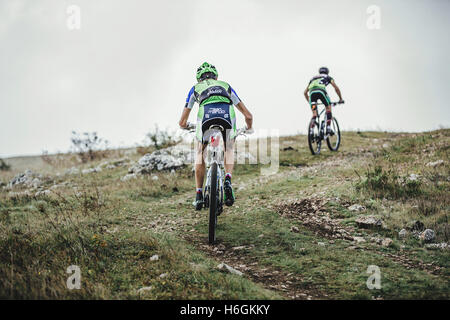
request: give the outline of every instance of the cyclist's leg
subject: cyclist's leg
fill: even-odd
[[[204,179],[205,173],[205,168],[204,153],[206,145],[198,141],[197,146],[196,154],[195,171],[196,188],[200,190],[203,186]]]
[[[331,126],[330,128],[332,118],[331,103],[327,93],[325,91],[321,93],[321,98],[320,98],[322,102],[325,106],[326,110],[326,124],[327,134],[330,134],[331,132]]]
[[[317,107],[318,95],[315,93],[310,93],[309,96],[309,101],[312,113],[312,117],[310,123],[310,128],[312,129],[314,128],[316,119],[318,115],[317,112]]]

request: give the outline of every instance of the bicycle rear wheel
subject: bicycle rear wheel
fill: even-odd
[[[211,167],[211,181],[210,192],[209,201],[210,199],[209,206],[209,243],[214,244],[216,240],[216,231],[217,219],[218,199],[219,195],[218,190],[218,179],[217,175],[218,169],[217,164],[218,163],[214,162]]]
[[[312,154],[316,155],[320,153],[322,140],[320,138],[320,129],[319,124],[316,120],[314,126],[311,130],[311,124],[308,125],[308,142],[309,148]]]
[[[329,150],[333,151],[337,151],[339,148],[341,140],[341,136],[339,126],[337,120],[333,117],[331,124],[331,128],[334,134],[330,136],[326,139]]]

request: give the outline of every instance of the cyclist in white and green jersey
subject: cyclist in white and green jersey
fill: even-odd
[[[317,103],[319,99],[326,107],[327,129],[327,134],[333,135],[335,133],[331,130],[330,126],[332,118],[331,103],[328,95],[326,90],[326,86],[330,84],[333,86],[336,92],[339,97],[339,102],[343,101],[341,93],[339,88],[336,84],[333,78],[329,76],[329,69],[326,67],[321,67],[319,70],[319,74],[311,79],[307,87],[304,92],[305,97],[311,107],[313,115],[311,120],[311,124],[310,129],[314,128],[314,124],[317,116]]]
[[[216,124],[221,126],[225,129],[222,133],[225,146],[225,171],[226,173],[224,185],[225,197],[225,204],[229,206],[233,205],[235,198],[231,183],[232,172],[234,164],[234,140],[236,136],[236,116],[233,105],[244,115],[248,131],[252,128],[252,115],[229,84],[223,81],[217,80],[218,73],[215,67],[205,61],[197,70],[196,76],[198,83],[191,88],[187,97],[186,102],[179,124],[181,128],[186,128],[189,115],[195,102],[199,103],[199,111],[197,117],[197,130],[196,135],[199,142],[195,168],[196,190],[196,210],[201,210],[203,203],[203,195],[202,191],[205,172],[205,164],[203,160],[203,154],[208,141],[205,133],[211,126]]]

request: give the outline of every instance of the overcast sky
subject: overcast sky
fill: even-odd
[[[138,0],[27,0],[0,0],[0,157],[69,150],[71,131],[96,131],[114,146],[131,146],[142,141],[145,135],[156,123],[163,128],[176,128],[189,90],[195,82],[195,71],[202,62],[209,61],[217,67],[220,79],[229,82],[253,114],[255,129],[279,129],[281,134],[304,132],[310,117],[310,108],[302,95],[307,83],[322,65],[328,66],[347,103],[333,112],[344,129],[421,131],[450,126],[450,110],[446,99],[450,91],[450,55],[449,51],[450,1],[444,0],[335,1],[267,0],[191,0],[150,1]],[[81,30],[69,30],[67,8],[71,4],[81,8]],[[368,8],[372,3],[381,9],[380,30],[367,29]],[[193,122],[197,110],[196,106],[190,117]],[[338,99],[331,87],[330,97]],[[238,127],[244,125],[240,115]]]

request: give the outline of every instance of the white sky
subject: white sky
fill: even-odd
[[[308,82],[320,66],[327,65],[342,91],[346,104],[335,109],[335,114],[343,129],[421,131],[450,126],[450,113],[446,99],[449,92],[450,56],[449,50],[450,0],[335,1],[241,0],[218,1],[214,0],[171,1],[117,0],[0,0],[0,157],[69,150],[71,131],[96,131],[114,146],[129,146],[142,142],[145,135],[156,123],[163,128],[176,128],[188,92],[194,83],[196,68],[206,60],[218,68],[219,78],[230,83],[253,114],[255,129],[279,129],[281,134],[304,132],[310,117],[310,109],[302,94]],[[81,31],[71,31],[66,27],[67,7],[72,4],[81,7]],[[373,3],[381,8],[381,30],[370,30],[366,27],[367,7]],[[331,87],[329,91],[333,100],[337,98]],[[193,121],[197,109],[190,114]],[[238,121],[243,125],[242,116]]]

